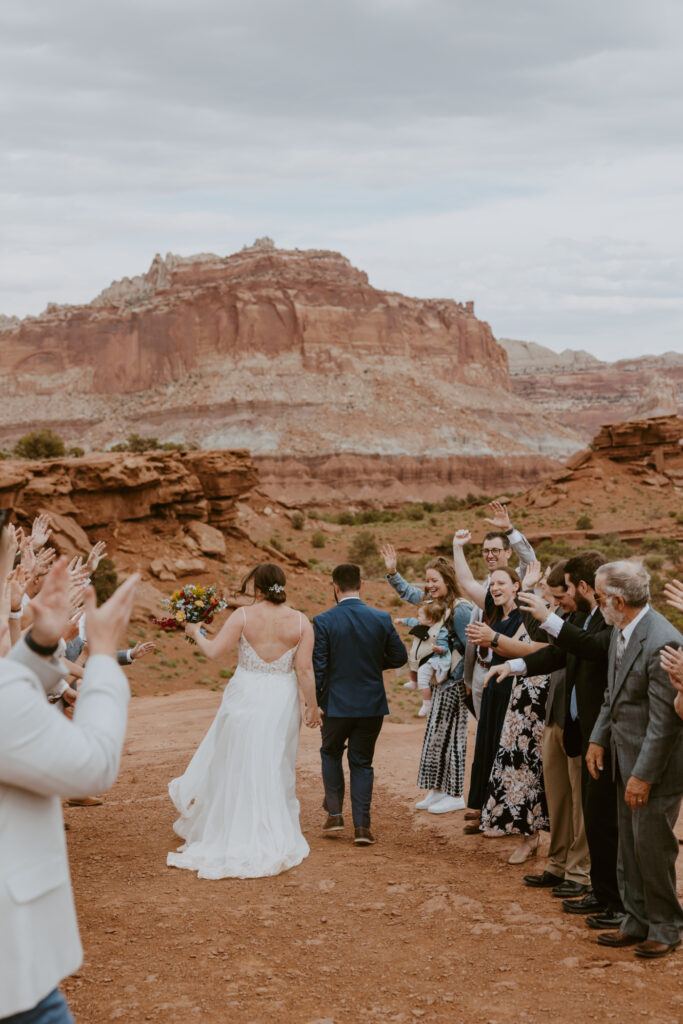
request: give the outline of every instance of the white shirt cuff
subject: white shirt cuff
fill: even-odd
[[[508,663],[510,667],[511,674],[516,675],[526,675],[527,670],[525,660],[520,658],[510,659]]]
[[[555,613],[551,613],[545,621],[541,625],[541,627],[545,632],[554,637],[558,636],[564,624],[564,620]]]

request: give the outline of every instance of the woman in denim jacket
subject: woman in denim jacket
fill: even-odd
[[[463,678],[464,666],[463,656],[466,642],[465,628],[470,620],[472,605],[460,597],[452,564],[440,557],[426,564],[426,596],[445,602],[449,609],[449,629],[451,649],[461,657],[454,657],[450,675],[444,682],[434,688],[432,705],[427,722],[417,782],[419,788],[428,790],[427,795],[415,805],[420,809],[427,809],[432,813],[441,813],[464,808],[463,793],[468,719]],[[396,568],[396,553],[392,545],[386,545],[380,550],[387,569],[387,580],[401,598],[412,604],[419,604],[425,597],[423,590],[410,584],[401,577]]]

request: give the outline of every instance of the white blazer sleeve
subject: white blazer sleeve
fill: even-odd
[[[69,720],[48,703],[36,685],[36,675],[42,682],[50,662],[40,659],[44,664],[34,673],[24,657],[0,663],[0,782],[47,796],[87,796],[94,792],[103,792],[113,785],[118,771],[126,727],[127,709],[130,693],[126,677],[113,658],[103,655],[93,655],[87,663],[73,721]]]

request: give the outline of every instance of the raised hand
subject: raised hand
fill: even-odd
[[[683,612],[683,583],[678,580],[674,580],[664,586],[664,592],[668,604],[679,611]]]
[[[33,623],[31,634],[36,643],[42,646],[49,647],[56,645],[67,628],[69,620],[69,583],[70,577],[66,557],[62,556],[57,561],[47,576],[39,594],[30,601],[27,607],[33,612]]]
[[[89,585],[85,591],[86,629],[90,655],[103,654],[114,657],[118,646],[118,640],[127,626],[131,616],[136,589],[141,577],[139,573],[134,573],[121,585],[107,601],[98,608],[96,602],[95,589]]]
[[[103,541],[99,541],[92,548],[85,564],[88,569],[90,574],[94,573],[103,557],[106,557],[106,543]]]
[[[471,534],[469,530],[465,529],[460,529],[455,532],[453,539],[453,543],[454,547],[462,547],[471,542]]]
[[[57,556],[57,553],[54,548],[46,547],[38,551],[35,556],[36,562],[36,575],[41,576],[45,574]]]
[[[397,553],[392,544],[387,543],[380,546],[380,554],[384,561],[388,575],[394,575],[397,570]]]
[[[529,592],[523,591],[518,593],[517,598],[517,603],[521,610],[529,612],[536,620],[542,623],[549,617],[550,611],[544,599],[536,594]]]
[[[535,560],[528,563],[522,583],[523,590],[532,590],[540,581],[542,577],[542,570],[541,561]]]
[[[37,577],[37,559],[30,538],[24,538],[21,548],[21,563],[29,574],[31,578]]]
[[[130,655],[133,660],[139,660],[155,650],[157,644],[153,641],[147,641],[145,642],[139,642],[130,650]]]
[[[30,540],[33,550],[37,552],[40,548],[44,547],[52,533],[51,524],[48,513],[40,515],[33,521]]]
[[[505,531],[510,530],[512,526],[507,510],[506,506],[497,501],[492,501],[489,506],[492,512],[492,518],[484,518],[484,521],[493,527],[498,530]]]

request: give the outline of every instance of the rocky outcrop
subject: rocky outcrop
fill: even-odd
[[[610,363],[598,360],[583,351],[566,350],[559,354],[536,343],[499,339],[509,356],[511,389],[524,402],[530,402],[550,415],[555,415],[579,434],[584,442],[588,442],[606,421],[613,422],[675,414],[683,407],[683,354],[671,352],[658,356],[647,356]]]
[[[355,498],[375,474],[377,457],[394,466],[408,459],[392,484],[397,495],[405,478],[428,480],[423,466],[431,465],[450,490],[459,489],[444,477],[469,463],[481,480],[475,489],[498,490],[497,480],[473,467],[476,459],[505,473],[506,487],[521,486],[535,478],[530,468],[519,481],[511,481],[511,456],[527,467],[563,458],[580,446],[580,437],[555,417],[546,417],[510,392],[507,355],[469,302],[413,298],[372,288],[366,275],[337,252],[277,250],[269,239],[264,239],[232,256],[156,257],[146,274],[116,282],[85,307],[50,306],[43,315],[0,325],[0,443],[9,446],[35,426],[49,426],[71,444],[104,448],[136,432],[207,448],[247,448],[267,466],[269,478],[292,460],[308,467],[347,457],[357,460],[355,473],[337,473],[338,499]]]
[[[38,462],[12,460],[0,463],[0,507],[13,507],[20,519],[28,520],[43,510],[49,512],[53,520],[59,549],[83,551],[88,539],[84,532],[94,527],[116,528],[118,524],[158,519],[178,524],[193,523],[195,538],[205,523],[224,528],[234,524],[236,501],[254,486],[258,474],[247,452],[193,452],[185,454],[169,451],[149,454],[94,453],[87,456]],[[207,551],[207,536],[195,549]]]

